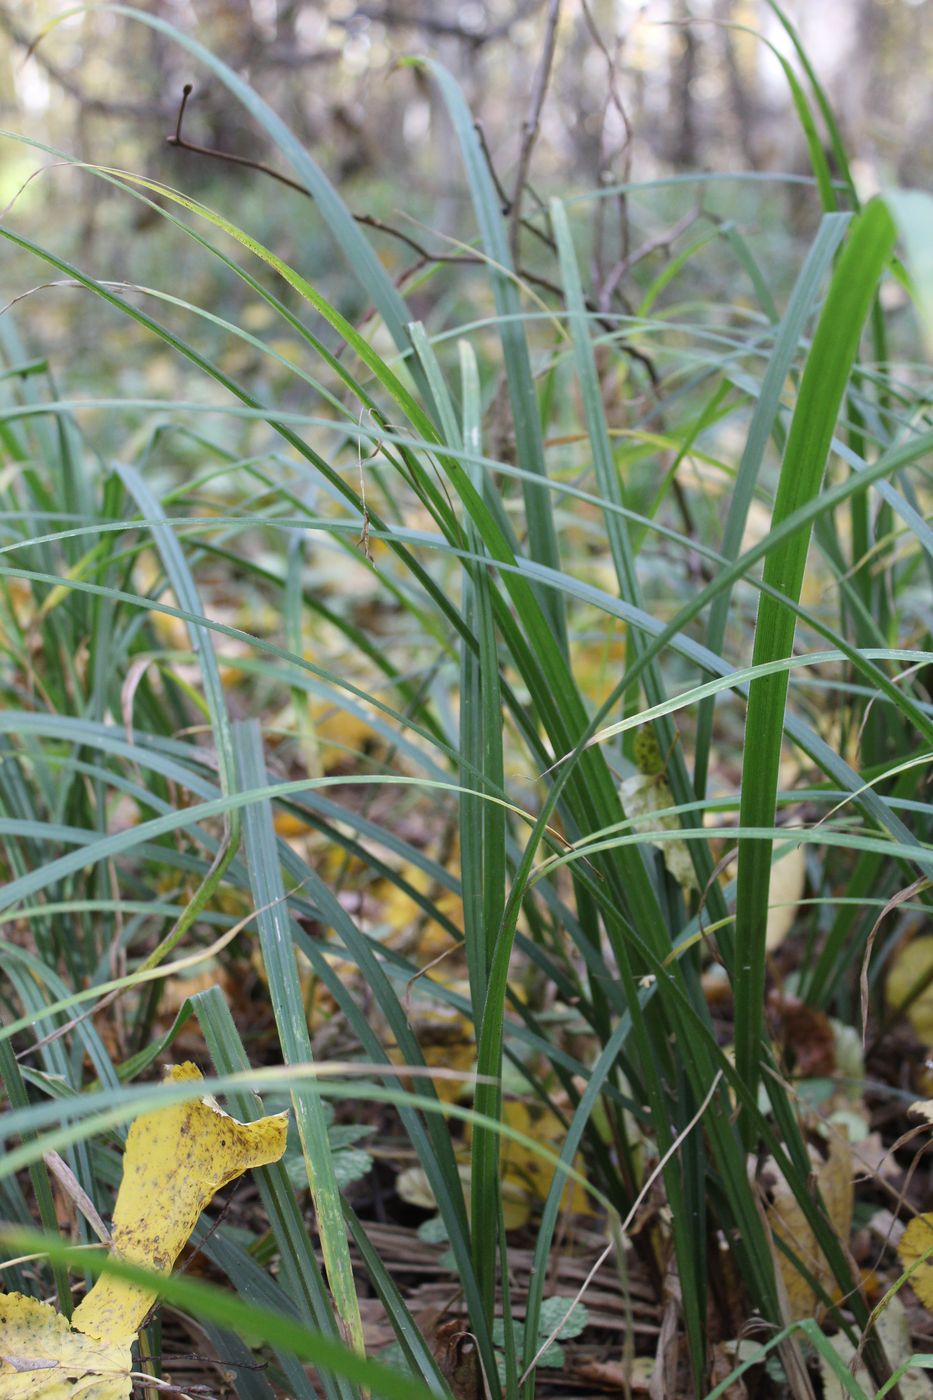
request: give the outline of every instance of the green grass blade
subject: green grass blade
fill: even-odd
[[[235,96],[281,151],[313,198],[332,234],[336,245],[376,306],[399,349],[406,350],[409,344],[407,327],[410,317],[406,306],[373,248],[332,183],[279,116],[248,83],[202,44],[157,15],[119,4],[105,4],[94,8],[125,16],[163,34],[203,63]]]
[[[269,1223],[277,1241],[285,1288],[304,1321],[335,1340],[340,1339],[329,1294],[323,1279],[309,1234],[284,1164],[278,1161],[254,1172]],[[219,988],[213,987],[190,998],[191,1011],[197,1016],[217,1073],[223,1075],[247,1071],[249,1063],[230,1011]],[[233,1112],[243,1121],[251,1121],[263,1112],[257,1095],[239,1091],[229,1096]],[[345,1381],[325,1375],[322,1379],[329,1394],[347,1397],[354,1393]]]
[[[29,1173],[42,1225],[47,1232],[57,1231],[58,1226],[57,1217],[48,1169],[42,1160],[30,1164]],[[9,1042],[2,1042],[0,1046],[0,1073],[10,1105],[15,1108],[25,1109],[30,1101],[16,1057]],[[73,1304],[67,1268],[59,1261],[53,1261],[53,1275],[60,1309],[66,1318],[70,1318]]]
[[[249,805],[244,816],[244,842],[259,930],[261,951],[285,1063],[309,1063],[313,1058],[295,952],[280,871],[270,805],[266,802]],[[294,1090],[292,1096],[310,1188],[314,1202],[327,1275],[347,1338],[356,1350],[363,1353],[363,1332],[339,1189],[321,1099],[313,1086]],[[234,744],[241,782],[248,787],[263,786],[267,780],[258,724],[243,722],[235,729]]]
[[[514,423],[518,464],[541,478],[547,476],[539,409],[524,329],[518,315],[520,306],[501,207],[475,127],[475,123],[457,83],[442,65],[431,59],[418,59],[438,84],[459,141],[483,246],[490,262],[489,271],[498,317],[497,321]],[[547,486],[523,482],[530,557],[545,565],[559,569],[559,548]],[[559,600],[545,593],[541,601],[562,648],[566,650],[566,619]]]
[[[807,361],[786,448],[773,515],[773,525],[779,525],[798,508],[819,495],[836,420],[877,284],[894,244],[894,226],[886,207],[876,200],[856,221],[831,283]],[[741,1077],[750,1085],[758,1084],[763,1015],[765,959],[764,943],[771,861],[771,842],[743,840],[739,846],[734,984],[736,1017],[736,1062]],[[742,785],[741,823],[750,827],[768,826],[773,822],[788,676],[782,672],[754,681],[749,689]],[[763,580],[795,603],[799,599],[809,543],[809,529],[801,529],[767,551]],[[777,598],[761,595],[752,664],[761,664],[791,654],[796,617]]]
[[[721,548],[722,555],[730,561],[738,557],[748,515],[765,450],[779,412],[782,392],[793,364],[807,318],[815,307],[820,285],[830,266],[849,222],[849,215],[829,214],[824,217],[798,277],[779,327],[745,443],[730,501]],[[697,793],[702,796],[706,788],[713,710],[710,704],[701,707],[698,718],[694,780]],[[725,635],[732,588],[727,586],[716,598],[710,610],[706,639],[710,650],[720,653]]]

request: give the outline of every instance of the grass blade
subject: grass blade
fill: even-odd
[[[256,904],[261,950],[285,1063],[311,1063],[313,1057],[278,858],[270,805],[265,802],[248,806],[244,819],[244,840],[253,896]],[[363,1353],[363,1332],[339,1189],[337,1183],[322,1102],[313,1085],[293,1091],[293,1103],[328,1276],[337,1311],[353,1349]],[[267,780],[258,724],[241,722],[234,732],[234,744],[241,781],[247,788],[265,785]]]
[[[876,287],[894,244],[894,225],[884,204],[875,200],[855,222],[831,283],[806,365],[784,457],[772,519],[775,526],[819,495],[835,424]],[[742,1079],[752,1086],[758,1084],[763,1017],[765,962],[765,934],[771,862],[770,841],[740,840],[736,910],[736,962],[734,971],[736,1063]],[[742,784],[741,824],[750,828],[773,824],[787,689],[786,671],[757,679],[749,688]],[[800,529],[766,553],[764,582],[795,603],[799,599],[810,538],[810,529]],[[779,599],[765,594],[760,598],[753,661],[757,665],[791,655],[796,617]]]

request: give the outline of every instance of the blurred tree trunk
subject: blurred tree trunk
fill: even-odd
[[[758,151],[757,132],[760,111],[743,71],[742,54],[747,51],[746,46],[738,44],[736,37],[725,24],[734,17],[735,6],[732,0],[716,0],[715,17],[723,22],[719,32],[721,51],[723,56],[726,79],[726,87],[734,120],[734,129],[747,166],[755,170],[762,168]]]
[[[695,167],[697,163],[697,136],[694,98],[691,89],[697,73],[698,59],[698,40],[690,16],[687,0],[676,0],[673,16],[678,25],[672,32],[676,35],[675,44],[679,41],[680,51],[672,64],[670,81],[672,128],[670,159],[673,165],[678,168]]]

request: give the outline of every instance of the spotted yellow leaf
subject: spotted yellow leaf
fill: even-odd
[[[129,1128],[123,1162],[123,1176],[114,1210],[112,1240],[116,1256],[161,1273],[169,1272],[193,1230],[199,1216],[216,1191],[248,1169],[278,1160],[286,1149],[287,1115],[282,1113],[244,1125],[223,1111],[212,1097],[205,1096],[140,1115]],[[154,1290],[125,1280],[101,1276],[75,1311],[71,1325],[49,1305],[16,1293],[0,1294],[0,1400],[120,1400],[131,1393],[131,1344],[157,1296]],[[187,1062],[168,1071],[170,1083],[201,1080],[196,1066]]]
[[[72,1400],[122,1400],[131,1393],[131,1340],[104,1342],[73,1331],[64,1317],[39,1300],[14,1293],[0,1295],[0,1394],[4,1400]]]
[[[288,1115],[280,1114],[243,1125],[222,1110],[212,1097],[207,1096],[143,1114],[130,1127],[124,1158],[124,1172],[114,1211],[112,1236],[115,1250],[123,1259],[163,1272],[170,1271],[206,1205],[220,1188],[249,1169],[280,1159],[285,1149]],[[142,1286],[121,1279],[102,1277],[75,1311],[73,1324],[88,1335],[100,1338],[135,1335],[156,1295]],[[201,1079],[198,1069],[190,1062],[172,1068],[167,1079],[176,1082]]]

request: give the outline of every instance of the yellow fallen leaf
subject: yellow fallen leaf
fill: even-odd
[[[933,936],[915,938],[898,950],[891,961],[887,977],[885,992],[887,1006],[893,1010],[902,1004],[919,982],[933,970]],[[919,1038],[928,1044],[933,1044],[933,982],[908,1006],[906,1014],[911,1025]]]
[[[204,1209],[216,1191],[248,1169],[278,1160],[284,1154],[288,1114],[282,1113],[244,1125],[223,1111],[211,1096],[160,1108],[136,1118],[128,1133],[121,1182],[114,1211],[112,1238],[115,1253],[123,1259],[163,1273],[170,1271]],[[103,1275],[73,1313],[72,1326],[48,1304],[14,1293],[0,1295],[0,1400],[120,1400],[131,1393],[131,1344],[157,1295],[153,1289]],[[169,1082],[200,1081],[201,1074],[191,1062],[170,1069]]]
[[[400,1199],[409,1204],[425,1210],[437,1210],[437,1202],[426,1172],[420,1167],[416,1166],[405,1169],[396,1176],[395,1188]]]
[[[426,1174],[421,1167],[410,1167],[397,1175],[395,1185],[399,1197],[407,1203],[426,1210],[438,1210],[437,1202]],[[508,1230],[519,1228],[530,1219],[532,1208],[531,1201],[526,1188],[506,1178],[501,1182],[500,1189],[505,1227]],[[462,1162],[458,1168],[468,1214],[470,1207],[470,1167]]]
[[[186,651],[191,648],[187,625],[184,620],[168,613],[151,611],[149,615],[150,624],[159,642],[168,650]],[[163,574],[161,562],[153,551],[147,550],[138,556],[134,570],[134,584],[142,595],[151,593],[162,584]],[[159,588],[158,602],[177,609],[178,601],[173,591]]]
[[[307,708],[315,739],[320,749],[320,762],[324,772],[356,759],[379,738],[366,719],[328,700],[313,700]]]
[[[102,1342],[71,1330],[66,1319],[42,1301],[14,1293],[0,1295],[0,1394],[4,1400],[69,1400],[72,1396],[85,1400],[121,1400],[131,1392],[131,1341]]]
[[[432,961],[442,953],[456,946],[453,937],[432,917],[428,917],[415,899],[393,881],[382,880],[376,883],[373,892],[380,904],[379,919],[388,926],[393,940],[400,940],[405,952],[413,931],[417,930],[417,941],[411,949],[421,963]],[[462,900],[455,892],[438,888],[435,881],[429,873],[411,863],[401,865],[398,872],[414,889],[429,897],[434,908],[462,928]]]
[[[284,809],[277,809],[274,818],[274,827],[276,834],[284,839],[307,835],[312,828],[307,820],[295,813]]]
[[[791,1188],[773,1160],[769,1159],[762,1174],[772,1177],[771,1200],[767,1207],[767,1218],[773,1234],[787,1245],[828,1293],[832,1293],[834,1285],[833,1273]],[[851,1228],[854,1196],[852,1157],[845,1131],[836,1130],[830,1133],[828,1156],[824,1161],[814,1148],[810,1149],[813,1172],[832,1225],[838,1237],[847,1245]],[[775,1244],[774,1259],[784,1283],[792,1320],[814,1316],[818,1296],[791,1259]]]
[[[463,1071],[463,1078],[447,1078],[440,1076],[434,1079],[434,1091],[443,1102],[454,1103],[469,1096],[472,1088],[471,1075],[475,1072],[476,1048],[472,1021],[454,1006],[420,990],[424,984],[416,981],[411,984],[407,1007],[410,1025],[419,1041],[425,1065],[429,1068]],[[451,989],[465,999],[469,998],[469,983],[462,979],[440,976],[435,979],[437,984]],[[404,1057],[394,1040],[387,1043],[388,1052],[394,1063],[405,1064]]]
[[[502,1159],[504,1180],[524,1187],[536,1202],[545,1200],[549,1192],[558,1167],[553,1161],[521,1143],[509,1138],[502,1138]],[[503,1105],[503,1119],[511,1127],[533,1139],[555,1156],[560,1152],[566,1133],[565,1125],[557,1114],[549,1109],[531,1108],[521,1101],[511,1100]],[[591,1214],[592,1210],[587,1193],[581,1184],[567,1178],[561,1197],[561,1209],[580,1214]],[[577,1171],[584,1169],[582,1155],[578,1154],[572,1164]]]
[[[123,1259],[168,1273],[190,1236],[204,1207],[220,1188],[250,1168],[278,1160],[284,1153],[288,1114],[280,1114],[243,1125],[225,1113],[211,1096],[205,1097],[142,1114],[132,1125],[127,1138],[122,1179],[114,1211],[112,1237],[115,1251]],[[135,1335],[155,1297],[151,1290],[121,1279],[101,1277],[75,1311],[73,1324],[86,1334],[99,1338]],[[191,1062],[172,1068],[167,1077],[173,1083],[202,1078]]]
[[[923,1256],[933,1251],[933,1214],[922,1214],[914,1218],[907,1226],[897,1247],[899,1257],[906,1270],[916,1265],[909,1279],[910,1285],[921,1302],[929,1311],[933,1311],[933,1257],[923,1260]]]

